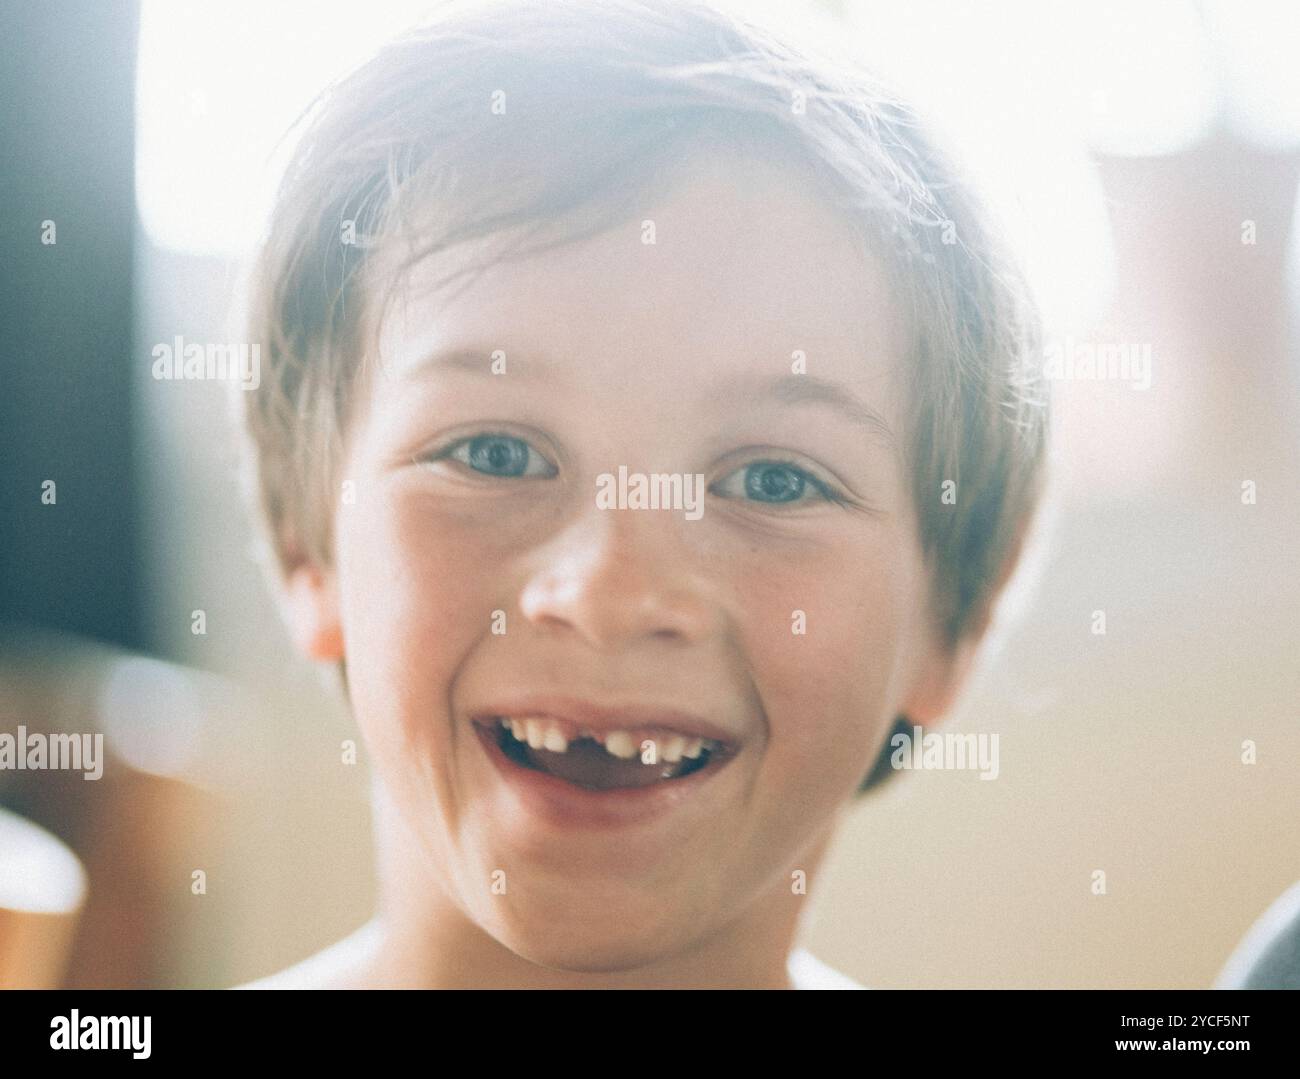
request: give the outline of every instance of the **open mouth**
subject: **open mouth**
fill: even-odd
[[[587,732],[569,739],[543,719],[487,717],[475,723],[496,743],[508,760],[521,767],[542,772],[578,787],[595,791],[642,787],[673,782],[720,765],[730,755],[730,747],[711,739],[692,737],[672,732]]]

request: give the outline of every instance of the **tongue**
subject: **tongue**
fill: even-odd
[[[639,754],[627,760],[616,757],[591,740],[584,738],[570,744],[566,752],[558,753],[540,749],[527,749],[528,759],[539,769],[576,785],[597,790],[645,786],[676,776],[689,761],[685,759],[678,763],[659,762],[653,765],[642,764]]]

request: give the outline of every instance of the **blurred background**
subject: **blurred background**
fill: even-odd
[[[1210,985],[1247,929],[1300,875],[1300,237],[1297,222],[1300,161],[1300,7],[1284,2],[969,3],[783,2],[744,5],[851,42],[915,97],[985,185],[1032,271],[1049,325],[1048,348],[1126,347],[1150,366],[1127,377],[1056,380],[1053,526],[1009,602],[977,682],[952,719],[954,729],[999,733],[1002,771],[996,783],[962,772],[906,772],[854,809],[817,883],[803,944],[868,986],[1195,987]],[[155,343],[241,341],[239,280],[288,145],[280,136],[316,92],[428,9],[414,2],[3,3],[0,270],[0,731],[102,732],[110,762],[96,783],[74,772],[0,770],[0,985],[227,986],[284,968],[362,924],[374,900],[365,753],[346,710],[311,666],[294,656],[251,554],[251,531],[236,487],[227,385],[151,378]],[[340,742],[358,738],[359,764],[341,764]]]

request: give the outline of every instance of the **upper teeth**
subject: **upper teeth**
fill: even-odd
[[[631,759],[639,755],[645,763],[678,763],[682,758],[697,759],[705,749],[714,750],[719,745],[713,740],[665,732],[652,732],[646,735],[625,730],[614,730],[599,734],[582,728],[578,733],[579,737],[586,736],[602,744],[607,752],[622,759]],[[498,722],[508,729],[516,740],[527,743],[531,748],[566,753],[570,741],[558,722],[547,717],[502,718]]]

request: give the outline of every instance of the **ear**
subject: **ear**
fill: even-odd
[[[933,725],[949,713],[970,678],[980,649],[992,624],[996,603],[1021,560],[1032,521],[1032,514],[1027,514],[1020,524],[994,584],[979,611],[975,612],[965,633],[956,643],[948,644],[937,624],[928,627],[926,653],[912,692],[901,711],[909,720],[924,725]]]
[[[310,659],[323,662],[335,662],[344,658],[344,646],[335,576],[333,572],[320,569],[309,562],[303,561],[289,571],[281,590],[281,606],[284,618],[295,644],[300,652]]]
[[[900,711],[908,720],[924,726],[935,725],[949,713],[969,679],[982,637],[972,632],[965,635],[955,645],[947,646],[936,629],[927,645],[926,653],[912,691]]]

